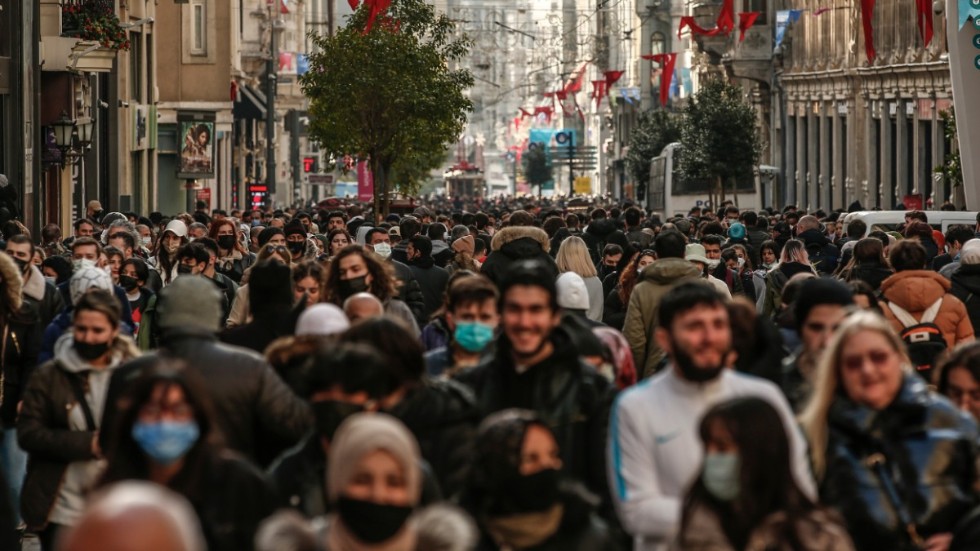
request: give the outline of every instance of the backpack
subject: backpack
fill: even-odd
[[[899,334],[906,345],[910,360],[917,371],[928,380],[929,371],[935,366],[937,358],[948,348],[942,330],[934,323],[943,302],[943,297],[941,297],[923,312],[921,319],[916,320],[909,312],[892,302],[885,302],[895,316],[902,324],[904,328]]]

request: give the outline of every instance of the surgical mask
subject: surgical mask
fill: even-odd
[[[374,245],[374,249],[375,253],[386,259],[390,257],[392,249],[389,243],[380,242]]]
[[[478,352],[484,349],[489,342],[493,339],[494,333],[494,329],[492,326],[478,322],[461,322],[456,323],[453,337],[455,342],[468,352]]]
[[[187,275],[193,273],[193,267],[189,265],[183,264],[179,264],[177,267],[177,273],[181,275]]]
[[[340,289],[339,290],[343,298],[349,297],[357,293],[368,291],[369,287],[366,281],[366,275],[345,280],[341,280],[339,284]]]
[[[223,236],[218,236],[217,241],[218,246],[222,249],[227,250],[234,248],[236,241],[235,236],[229,235],[221,235]]]
[[[91,361],[103,356],[108,351],[110,343],[109,342],[97,343],[87,343],[76,340],[74,340],[73,346],[77,354],[83,359],[87,361]]]
[[[141,241],[144,246],[150,246],[152,242],[152,237],[148,236],[144,236],[146,237],[141,237]]]
[[[337,502],[337,512],[342,522],[353,534],[358,539],[369,544],[377,544],[388,540],[398,534],[412,513],[414,508],[407,506],[389,505],[354,499],[343,496]]]
[[[306,244],[305,241],[287,241],[287,246],[289,250],[292,254],[297,254],[302,253],[305,249]]]
[[[730,501],[738,497],[740,490],[740,460],[737,453],[709,453],[705,456],[702,474],[702,480],[707,491],[720,501]]]
[[[708,261],[707,265],[708,269],[713,271],[717,268],[720,263],[720,259],[708,259]]]
[[[53,285],[57,285],[57,279],[54,277],[46,276],[44,277],[45,281],[49,282]]]
[[[318,434],[330,441],[343,421],[347,418],[353,415],[364,411],[364,406],[347,402],[331,400],[320,401],[312,402],[311,406],[314,417],[314,423]]]
[[[96,262],[94,260],[83,258],[79,259],[73,259],[73,268],[74,272],[78,272],[83,269],[96,266]]]
[[[193,421],[176,421],[146,422],[138,421],[134,424],[131,434],[133,438],[144,452],[156,462],[162,465],[168,465],[184,456],[187,452],[200,437],[200,432],[197,423]]]
[[[745,262],[745,259],[740,257],[737,260],[738,268],[740,269],[744,266]]]
[[[26,273],[29,263],[28,261],[17,258],[13,258],[14,262],[17,264],[18,268],[22,274]]]

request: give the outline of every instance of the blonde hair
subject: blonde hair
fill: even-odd
[[[828,416],[831,405],[837,394],[841,356],[844,348],[857,333],[864,331],[872,331],[883,335],[894,351],[900,355],[904,371],[911,372],[911,366],[903,342],[886,319],[873,311],[858,311],[847,317],[837,329],[829,344],[820,357],[814,376],[812,394],[805,408],[798,418],[809,444],[810,454],[814,473],[818,480],[823,477],[826,466],[826,455],[828,435]]]
[[[580,237],[572,236],[565,239],[561,244],[556,256],[556,262],[560,273],[573,272],[584,278],[597,277],[597,272],[589,254],[588,249],[584,241]]]

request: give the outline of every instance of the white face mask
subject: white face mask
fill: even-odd
[[[737,260],[738,267],[741,268],[743,267],[745,263],[745,259],[740,257]]]
[[[96,267],[96,262],[93,260],[83,258],[73,260],[73,269],[75,273],[85,268],[92,267]]]
[[[720,263],[720,259],[709,259],[708,262],[708,268],[709,270],[713,270],[717,268]]]
[[[375,253],[382,257],[387,259],[391,253],[391,246],[387,243],[382,242],[374,245],[374,249]]]
[[[152,237],[148,236],[144,237],[141,237],[141,242],[142,240],[143,245],[148,246],[150,245],[152,241]]]

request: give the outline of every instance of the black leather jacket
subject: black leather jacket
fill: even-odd
[[[839,510],[848,523],[851,536],[858,550],[919,550],[911,541],[906,523],[914,524],[917,533],[923,540],[934,534],[951,532],[976,502],[975,488],[980,476],[977,427],[974,421],[941,396],[931,391],[917,375],[907,375],[898,396],[892,404],[878,413],[842,397],[837,398],[831,407],[828,418],[830,428],[826,460],[827,471],[820,488],[821,501]]]

